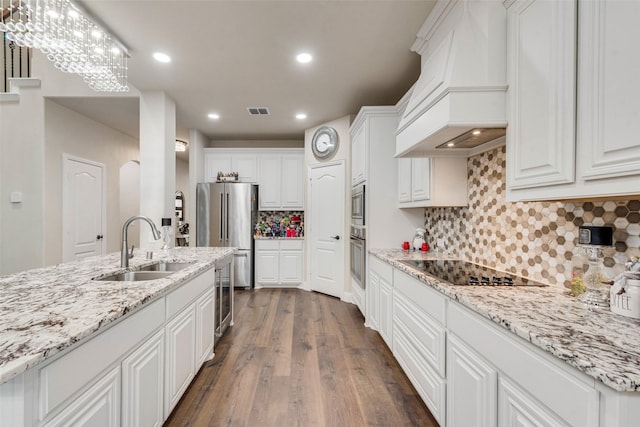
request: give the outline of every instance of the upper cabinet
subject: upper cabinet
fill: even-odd
[[[228,149],[206,148],[204,152],[205,182],[215,182],[219,171],[226,173],[231,172],[238,172],[239,176],[238,182],[258,183],[259,187],[259,210],[304,210],[304,184],[305,180],[304,159],[304,149],[288,149],[280,148],[248,149],[244,148]]]
[[[640,108],[636,105],[640,95],[640,81],[635,76],[640,60],[631,54],[640,35],[640,3],[628,1],[580,0],[553,1],[547,0],[518,0],[505,2],[508,8],[508,69],[507,194],[509,200],[536,200],[631,195],[640,194],[640,139],[636,138],[640,130]]]
[[[226,174],[232,172],[238,172],[238,182],[257,183],[257,159],[256,154],[243,152],[239,152],[232,150],[205,149],[204,159],[205,167],[205,182],[216,182],[217,176],[219,172]]]
[[[398,207],[403,208],[439,206],[468,206],[467,159],[458,157],[452,158],[398,158]]]
[[[351,164],[352,174],[351,181],[353,187],[366,181],[367,175],[367,140],[366,142],[368,131],[367,133],[368,125],[367,127],[364,122],[355,129],[353,129],[351,141]]]
[[[299,153],[287,153],[263,155],[258,157],[259,189],[259,210],[300,210],[304,209],[304,155],[301,149]]]

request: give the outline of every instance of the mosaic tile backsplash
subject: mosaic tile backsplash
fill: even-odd
[[[505,146],[468,159],[469,207],[425,208],[425,225],[428,241],[433,243],[444,238],[447,252],[468,260],[551,284],[561,284],[568,286],[572,271],[574,254],[577,253],[578,229],[580,225],[612,226],[614,230],[613,238],[615,248],[605,250],[605,273],[613,278],[623,271],[625,262],[631,257],[640,257],[640,200],[525,202],[506,203]]]

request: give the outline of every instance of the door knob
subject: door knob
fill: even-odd
[[[103,235],[98,235],[97,234],[96,239],[99,240],[103,239]]]
[[[338,235],[334,236],[331,236],[331,238],[336,240],[340,240],[340,236]]]

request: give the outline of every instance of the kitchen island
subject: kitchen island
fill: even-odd
[[[0,418],[0,425],[61,425],[73,421],[90,424],[99,418],[111,425],[135,424],[150,413],[161,423],[181,396],[202,363],[213,355],[214,284],[218,270],[232,263],[236,248],[196,248],[183,247],[154,253],[153,260],[146,259],[144,251],[137,251],[127,268],[120,268],[120,253],[32,270],[0,278]],[[93,280],[127,271],[135,271],[160,262],[188,263],[186,267],[163,278],[140,281],[109,281]],[[127,400],[143,394],[150,396],[144,400],[159,406],[145,413],[146,408],[127,408]],[[142,373],[145,381],[156,386],[154,390],[135,389],[146,385],[136,382],[135,376]],[[80,419],[73,417],[93,404],[97,405],[94,413]],[[153,363],[128,363],[140,351],[147,352],[137,360]],[[164,388],[171,395],[161,395]]]
[[[391,282],[386,294],[380,291],[379,307],[382,313],[387,302],[392,315],[387,317],[389,325],[379,322],[379,330],[388,331],[391,336],[387,341],[404,369],[418,373],[407,373],[418,389],[422,388],[427,406],[440,416],[439,421],[444,425],[464,425],[463,411],[481,419],[475,425],[513,425],[511,420],[524,417],[535,425],[636,426],[640,415],[640,321],[612,313],[608,310],[592,311],[587,309],[561,286],[529,287],[460,286],[447,283],[400,262],[409,259],[434,259],[434,255],[413,251],[371,249],[370,265],[374,290],[377,282]],[[426,313],[424,320],[431,325],[425,335],[433,338],[433,346],[423,340],[427,362],[416,369],[421,358],[421,343],[414,345],[405,337],[420,336],[422,326],[411,324],[404,313]],[[468,397],[483,389],[475,402]],[[460,390],[461,382],[466,383],[464,392]],[[382,295],[391,294],[384,302]]]

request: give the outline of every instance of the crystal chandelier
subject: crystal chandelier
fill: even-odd
[[[92,89],[101,92],[127,92],[129,89],[127,81],[127,64],[128,52],[117,39],[103,29],[80,7],[69,0],[0,0],[0,9],[1,13],[0,30],[6,33],[6,39],[19,45],[41,50],[54,65],[63,72],[79,74]]]

